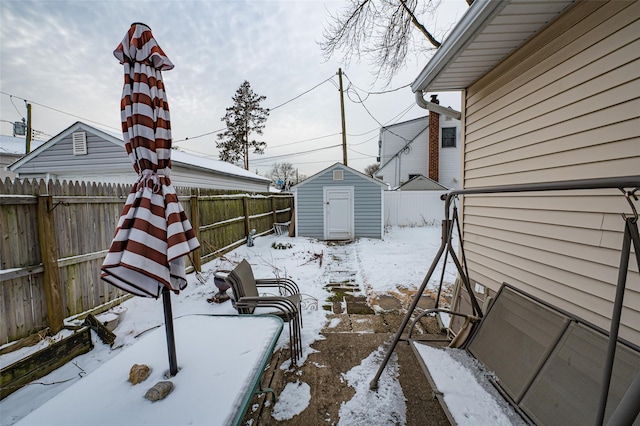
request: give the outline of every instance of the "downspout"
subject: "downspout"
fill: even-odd
[[[461,120],[461,112],[454,110],[449,107],[444,107],[438,104],[428,101],[423,98],[424,94],[421,90],[415,91],[415,100],[417,105],[423,109],[435,112],[439,114],[448,116],[457,120]]]

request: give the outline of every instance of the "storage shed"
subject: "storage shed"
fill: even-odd
[[[316,238],[324,240],[351,240],[358,237],[382,238],[384,226],[383,219],[383,191],[388,185],[344,165],[337,163],[292,187],[295,197],[295,222],[296,236],[302,236]]]

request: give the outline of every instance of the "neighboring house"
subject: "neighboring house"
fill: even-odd
[[[295,224],[296,236],[310,237],[325,240],[352,240],[358,237],[382,238],[384,225],[383,220],[383,190],[386,189],[386,184],[339,163],[337,163],[310,177],[291,188],[295,198]]]
[[[393,188],[397,188],[417,176],[423,175],[448,188],[458,188],[460,177],[460,121],[449,115],[442,115],[434,111],[430,111],[429,116],[419,118],[383,127],[380,129],[379,154],[380,169],[375,173],[375,177],[387,183]]]
[[[126,152],[122,137],[103,131],[81,122],[77,122],[28,154],[11,164],[7,169],[23,179],[56,179],[60,180],[131,184],[136,180],[136,174]],[[263,177],[227,162],[205,158],[172,149],[171,157],[172,161],[171,180],[174,187],[190,187],[248,191],[255,192],[269,192],[270,179]]]
[[[15,173],[8,171],[6,167],[14,162],[23,156],[24,156],[26,149],[26,142],[24,136],[20,137],[0,135],[0,181],[4,181],[8,176],[11,180],[15,178]],[[31,150],[35,149],[46,142],[45,141],[37,140],[31,140]]]
[[[418,104],[425,105],[424,95],[428,92],[462,91],[462,182],[465,189],[504,185],[640,175],[640,1],[579,1],[527,2],[507,1],[475,1],[411,86]],[[631,213],[630,206],[619,191],[611,190],[463,196],[463,236],[471,283],[481,300],[506,282],[606,330],[610,327],[624,228],[621,212]],[[620,337],[640,346],[640,279],[637,265],[631,260],[621,320]],[[469,303],[460,298],[457,302],[463,307]]]

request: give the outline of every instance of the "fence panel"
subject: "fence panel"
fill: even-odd
[[[444,202],[439,197],[447,191],[384,191],[384,214],[385,226],[412,226],[439,225],[444,218]]]
[[[52,204],[47,213],[54,222],[58,274],[61,285],[61,306],[57,307],[65,318],[83,313],[114,301],[126,294],[100,279],[100,268],[115,232],[119,217],[131,187],[127,185],[115,185],[71,182],[13,181],[0,181],[0,234],[2,241],[0,250],[0,345],[25,337],[48,326],[47,304],[38,228],[38,195],[53,195]],[[198,209],[200,237],[201,247],[200,254],[201,260],[208,261],[244,243],[247,236],[247,226],[261,234],[270,232],[275,221],[284,222],[290,220],[293,203],[292,195],[242,194],[238,191],[208,190],[193,188],[175,188],[187,216],[191,219],[191,196],[196,196],[195,205]]]

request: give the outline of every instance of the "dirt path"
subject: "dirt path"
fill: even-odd
[[[316,342],[311,346],[318,351],[308,357],[301,369],[291,372],[280,369],[281,362],[288,358],[288,353],[274,355],[270,369],[263,380],[265,386],[270,382],[269,386],[278,394],[283,390],[287,383],[303,382],[309,384],[311,389],[311,400],[306,409],[289,420],[277,421],[271,416],[272,402],[265,404],[265,398],[256,396],[243,424],[262,425],[337,425],[339,420],[338,414],[342,404],[352,399],[356,391],[344,380],[343,375],[359,364],[384,343],[390,341],[402,319],[398,312],[374,315],[335,315],[342,319],[340,326],[323,331],[325,339]],[[446,417],[437,401],[431,397],[430,387],[410,347],[405,342],[400,342],[395,351],[399,368],[399,379],[406,401],[407,409],[406,413],[407,425],[449,425]],[[435,324],[427,325],[432,331],[437,332]]]

